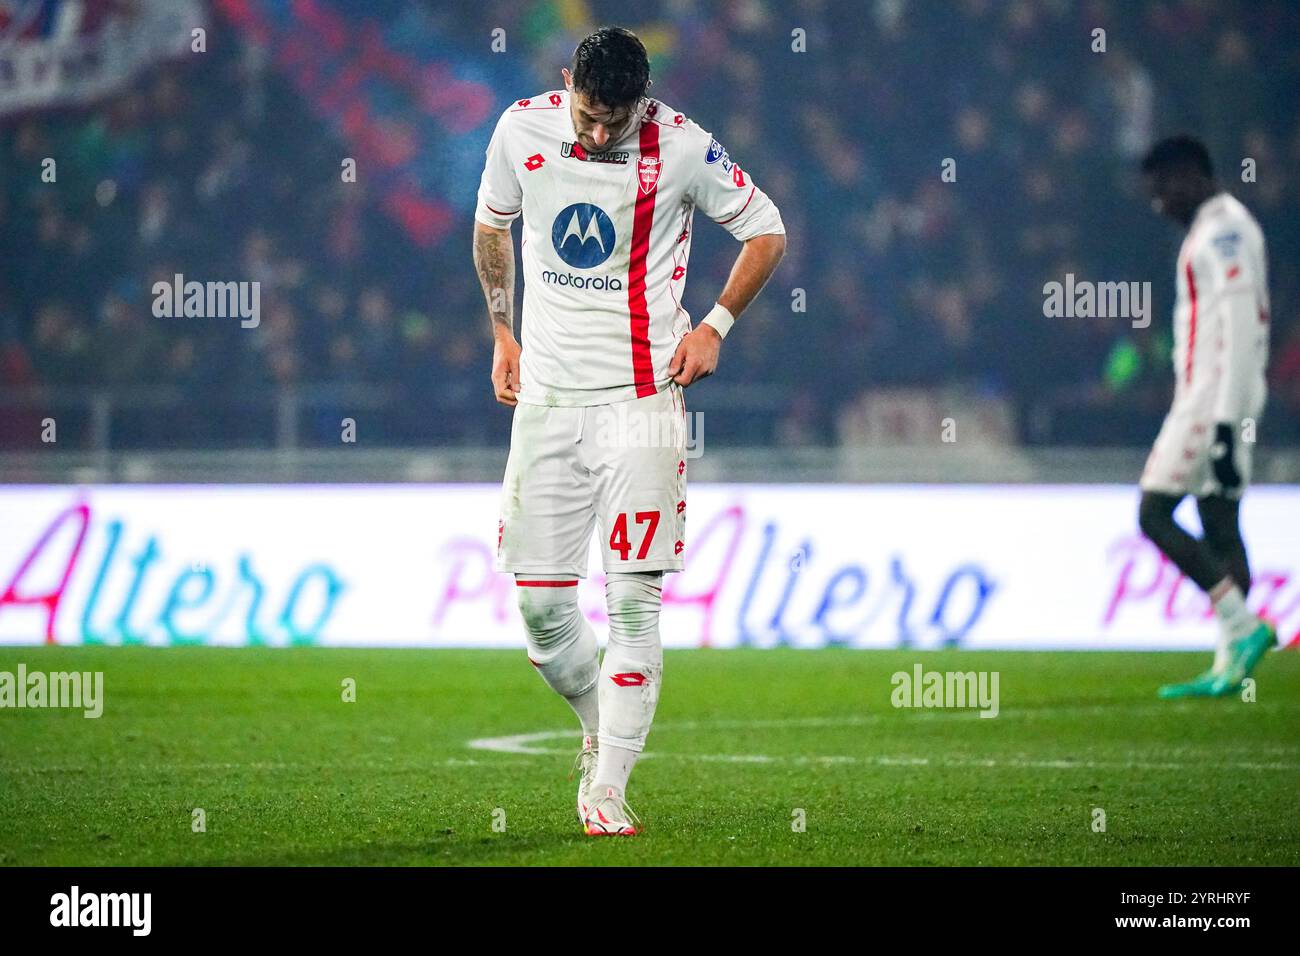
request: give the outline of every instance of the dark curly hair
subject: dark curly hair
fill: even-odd
[[[1179,135],[1167,138],[1155,144],[1145,156],[1141,165],[1142,172],[1148,174],[1157,173],[1168,169],[1191,168],[1210,178],[1214,176],[1213,164],[1208,149],[1200,140],[1188,135]]]
[[[574,51],[572,62],[573,87],[592,101],[613,110],[633,107],[646,93],[650,82],[647,52],[640,39],[631,31],[618,27],[603,27],[582,40]]]

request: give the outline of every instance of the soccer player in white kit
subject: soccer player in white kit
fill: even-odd
[[[1220,633],[1212,667],[1191,681],[1160,687],[1160,697],[1222,696],[1234,693],[1276,640],[1274,625],[1252,614],[1245,605],[1251,582],[1247,553],[1239,528],[1239,501],[1250,480],[1255,431],[1265,404],[1269,330],[1266,248],[1261,228],[1246,208],[1217,184],[1207,148],[1194,138],[1179,135],[1156,143],[1141,166],[1154,209],[1188,229],[1177,258],[1177,299],[1174,315],[1174,369],[1177,377],[1174,400],[1141,477],[1140,528],[1211,599]],[[1176,507],[1189,494],[1196,496],[1204,537],[1195,539],[1172,518]]]
[[[570,703],[582,726],[577,813],[589,835],[634,835],[640,827],[624,796],[630,772],[646,741],[663,679],[659,619],[662,575],[682,568],[685,545],[685,408],[682,389],[715,371],[722,338],[769,278],[785,251],[784,227],[778,209],[711,135],[665,103],[649,97],[649,63],[642,42],[626,29],[604,28],[581,41],[563,75],[565,88],[518,100],[503,112],[488,147],[476,210],[474,261],[488,304],[495,342],[492,379],[497,401],[515,408],[498,531],[497,570],[514,573],[531,662],[548,685]],[[694,328],[682,302],[696,209],[744,243],[729,278],[710,313]],[[577,606],[576,585],[585,575],[593,530],[600,536],[610,638],[602,662],[593,631]],[[514,251],[510,224],[522,215],[522,350],[513,332]]]

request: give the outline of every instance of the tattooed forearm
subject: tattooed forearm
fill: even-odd
[[[486,300],[494,334],[501,328],[513,334],[514,253],[513,242],[509,230],[499,230],[476,223],[473,250],[473,260]]]

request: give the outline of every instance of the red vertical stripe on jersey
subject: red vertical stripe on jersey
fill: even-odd
[[[646,293],[647,263],[658,183],[647,193],[641,189],[640,178],[638,174],[634,186],[638,192],[635,204],[629,273],[628,294],[633,375],[637,398],[655,394],[654,374],[649,337],[650,323]],[[640,129],[640,152],[643,159],[659,159],[659,124],[647,120]]]
[[[1187,354],[1185,360],[1185,383],[1190,385],[1192,377],[1194,352],[1196,339],[1197,325],[1197,290],[1190,257],[1186,263],[1185,270],[1189,293],[1190,308],[1189,329],[1187,348]]]

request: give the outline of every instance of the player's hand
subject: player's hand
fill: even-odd
[[[716,370],[722,338],[711,325],[701,324],[681,339],[670,363],[669,373],[676,384],[685,387],[712,374]]]
[[[491,379],[496,399],[500,403],[512,407],[517,405],[517,395],[520,385],[520,360],[521,348],[514,335],[496,335],[494,350]]]
[[[1234,431],[1232,425],[1220,422],[1216,427],[1215,440],[1211,450],[1214,476],[1225,491],[1235,490],[1241,486],[1241,477],[1235,465],[1234,446]]]

